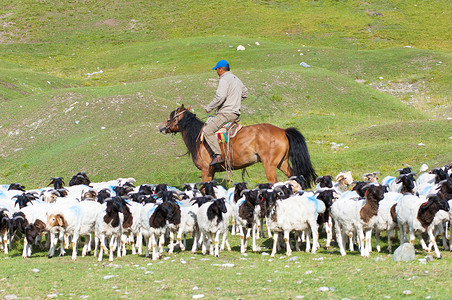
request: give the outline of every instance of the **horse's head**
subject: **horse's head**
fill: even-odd
[[[159,131],[164,134],[171,133],[175,133],[180,131],[178,125],[183,116],[185,111],[189,111],[191,107],[191,106],[185,108],[183,104],[181,105],[182,106],[171,112],[166,122],[160,124],[159,127]]]

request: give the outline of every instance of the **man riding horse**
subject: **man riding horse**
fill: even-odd
[[[223,163],[224,159],[221,155],[221,150],[215,133],[225,124],[236,121],[240,115],[241,101],[248,96],[248,91],[239,78],[230,72],[230,68],[229,63],[225,60],[220,60],[212,69],[217,71],[219,77],[219,81],[215,97],[205,109],[207,113],[217,109],[216,115],[203,127],[204,137],[211,150],[212,162],[208,165],[212,166],[218,164]]]

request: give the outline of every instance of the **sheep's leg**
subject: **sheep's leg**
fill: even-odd
[[[327,234],[326,248],[329,248],[331,244],[333,236],[333,225],[331,215],[328,219],[328,220],[325,224],[324,222],[324,227]]]
[[[286,230],[285,232],[284,230],[284,239],[286,247],[286,254],[287,256],[291,256],[292,252],[292,251],[290,243],[290,232]]]
[[[231,231],[231,235],[235,235],[236,233],[236,221],[234,216],[233,214],[232,219],[231,224],[232,222]]]
[[[372,229],[365,231],[365,242],[366,252],[369,256],[372,251],[371,236],[372,238]]]
[[[261,250],[260,247],[257,246],[256,241],[257,237],[255,236],[258,234],[259,230],[260,229],[258,229],[256,224],[254,224],[253,227],[252,231],[253,237],[253,243],[252,248],[253,252],[256,252]]]
[[[242,254],[246,252],[245,245],[245,236],[243,230],[243,226],[239,225],[237,225],[237,226],[239,230],[240,240],[241,252]]]
[[[359,246],[359,250],[361,254],[361,256],[367,257],[368,255],[367,250],[365,246],[365,241],[366,239],[363,231],[361,230],[363,229],[358,229],[357,232],[357,237],[359,242],[360,242]]]
[[[435,235],[434,235],[432,230],[428,230],[428,233],[427,231],[430,240],[430,244],[433,244],[434,250],[437,258],[441,259],[441,254],[439,250],[438,245],[437,246]]]
[[[70,240],[68,239],[70,239],[70,235],[67,233],[65,233],[64,236],[64,249],[69,249]]]
[[[215,242],[214,240],[215,246],[215,254],[214,252],[215,257],[219,257],[219,243],[220,233],[221,235],[220,231],[217,231],[215,234]]]
[[[228,232],[226,231],[223,233],[222,244],[220,248],[221,251],[225,250],[224,249],[225,244],[226,244],[227,250],[230,251],[231,251],[231,248],[229,243],[227,239],[227,234]]]
[[[449,246],[447,242],[447,232],[446,234],[447,228],[447,223],[446,226],[446,230],[443,225],[444,224],[440,224],[437,226],[438,228],[439,235],[440,233],[442,237],[442,245],[444,249],[444,250],[448,251],[449,250]]]
[[[377,229],[376,228],[375,234],[376,242],[376,246],[377,252],[381,252],[380,241],[380,233],[381,231]],[[389,236],[388,238],[388,245],[389,243]]]
[[[247,247],[248,247],[249,240],[251,237],[251,229],[253,228],[249,227],[247,229],[245,240],[244,251],[246,251],[242,253],[245,253],[247,251]]]
[[[196,253],[198,244],[198,239],[200,238],[199,231],[194,231],[192,235],[193,235],[193,242],[192,249],[192,253]]]
[[[262,228],[262,237],[264,237],[263,234],[263,218],[262,221],[257,218],[254,223],[253,226],[253,230],[255,230],[254,237],[255,235],[255,239],[259,240],[261,235],[261,226]]]
[[[140,231],[137,236],[136,247],[138,248],[137,251],[138,255],[142,255],[143,236],[142,232]]]
[[[84,235],[85,239],[84,244],[82,250],[82,257],[85,257],[88,251],[88,246],[91,242],[91,235]]]
[[[126,246],[128,239],[127,235],[125,234],[121,234],[120,237],[120,248],[121,248],[119,252],[121,252],[122,250],[121,256],[126,256],[127,252],[126,250]]]
[[[307,230],[303,231],[303,232],[305,236],[306,246],[306,250],[305,250],[308,254],[311,250],[311,243],[310,238],[311,232],[310,234],[309,230]],[[313,250],[314,248],[314,244],[312,246]],[[314,239],[313,242],[314,243]]]
[[[135,243],[135,237],[134,233],[131,232],[129,236],[129,242],[131,243],[132,255],[136,255],[137,253],[137,251]]]
[[[214,249],[215,237],[211,234],[213,233],[209,233],[209,255],[214,255]]]
[[[419,233],[415,233],[415,236],[419,239],[420,243],[421,246],[423,250],[431,251],[430,250],[432,249],[428,247],[425,242],[421,234]],[[414,243],[413,244],[414,246]]]
[[[388,240],[388,253],[392,253],[392,245],[394,238],[394,231],[393,229],[389,229],[387,232]]]
[[[318,225],[315,219],[311,224],[310,227],[311,227],[312,241],[312,249],[311,253],[315,254],[318,248],[319,243],[318,232]]]
[[[184,236],[184,240],[182,243],[182,233],[183,229],[180,227],[177,232],[177,243],[179,244],[181,251],[185,251],[186,247],[185,238],[185,233]]]
[[[277,251],[278,238],[279,234],[278,232],[274,232],[273,237],[273,247],[271,255],[271,257],[275,257],[275,255]]]
[[[149,238],[149,244],[151,245],[152,251],[152,260],[156,261],[159,257],[159,251],[157,249],[157,241],[156,237],[154,233],[152,233]]]
[[[348,235],[349,239],[349,249],[351,252],[354,251],[354,233],[350,232]]]
[[[270,224],[269,218],[268,220],[267,218],[265,219],[267,231],[268,236],[271,237],[272,235],[269,224]]]
[[[56,244],[55,240],[56,240],[55,234],[54,232],[50,232],[50,238],[49,236],[50,246],[48,254],[48,258],[52,258],[54,256]],[[25,249],[25,242],[26,238],[24,241],[24,251]]]
[[[165,235],[166,234],[162,233],[159,238],[159,255],[160,257],[163,253],[164,249],[164,241]]]
[[[206,247],[207,249],[208,238],[206,234],[205,233],[203,237],[202,250],[202,254],[205,255],[206,255],[207,251]]]
[[[99,253],[98,260],[99,262],[102,261],[103,256],[103,252],[105,248],[106,249],[105,241],[105,237],[104,234],[101,234],[99,238],[100,244],[99,249]]]
[[[27,250],[28,242],[26,238],[24,238],[24,245],[22,257],[25,258],[29,255],[26,255],[29,253],[27,253],[28,251]]]
[[[94,252],[94,256],[97,257],[98,251],[99,241],[99,237],[98,239],[97,235],[94,236],[95,247]]]
[[[74,262],[77,258],[77,249],[79,237],[79,233],[76,231],[73,236],[72,241],[71,241],[73,249],[72,254],[72,259]]]
[[[346,255],[344,241],[346,236],[345,233],[343,233],[338,222],[335,222],[336,240],[340,249],[340,252],[342,256],[344,256]]]
[[[298,231],[295,231],[294,235],[295,243],[295,249],[296,251],[300,251],[300,247],[301,235],[302,233]]]
[[[169,246],[168,254],[172,254],[174,250],[174,233],[171,229],[171,231],[169,231],[169,241],[170,239],[169,243],[168,248]]]
[[[109,260],[111,263],[114,259],[114,252],[115,248],[116,236],[112,235],[110,238],[109,249],[110,247],[109,252]]]

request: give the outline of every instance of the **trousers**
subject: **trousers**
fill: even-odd
[[[213,152],[214,156],[217,155],[221,155],[221,150],[219,145],[218,140],[215,134],[218,130],[228,122],[232,122],[238,119],[239,115],[232,113],[226,114],[218,114],[206,124],[203,128],[204,136],[205,140]]]

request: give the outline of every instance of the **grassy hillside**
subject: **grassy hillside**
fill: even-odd
[[[180,103],[191,104],[201,119],[207,118],[202,108],[211,101],[216,87],[216,74],[210,69],[219,58],[229,60],[234,71],[250,89],[251,95],[243,104],[242,123],[269,122],[281,127],[295,126],[306,136],[315,168],[319,174],[335,174],[343,170],[352,170],[357,178],[364,172],[373,171],[389,174],[405,163],[417,168],[424,162],[435,168],[452,161],[451,82],[450,32],[444,29],[451,12],[450,2],[440,0],[420,6],[416,1],[335,1],[217,1],[213,3],[201,1],[174,1],[170,3],[142,1],[90,1],[60,2],[32,0],[0,4],[0,114],[0,182],[21,182],[30,187],[46,185],[49,177],[62,176],[67,179],[79,171],[86,171],[92,180],[106,180],[118,177],[136,177],[139,183],[167,182],[174,185],[200,180],[200,172],[195,169],[188,157],[176,157],[186,152],[181,138],[160,135],[156,128]],[[262,167],[257,165],[247,169],[247,181],[266,182]],[[242,178],[239,170],[233,174],[233,181]],[[235,50],[239,44],[246,46],[245,52]],[[312,68],[301,67],[300,62],[308,63]],[[336,148],[331,143],[344,144]]]

